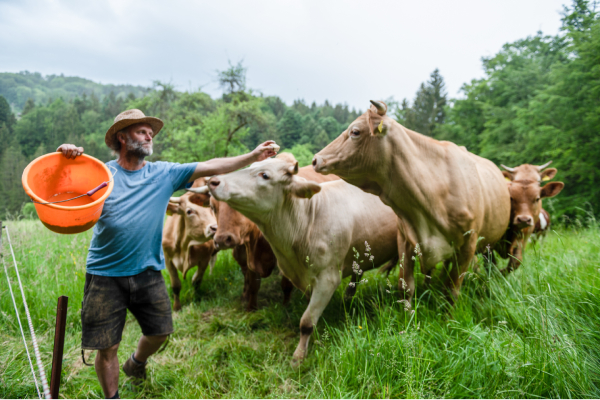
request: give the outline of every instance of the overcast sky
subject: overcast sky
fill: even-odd
[[[365,110],[371,98],[413,98],[418,87],[436,67],[445,78],[449,95],[456,98],[462,84],[482,75],[481,57],[494,55],[503,44],[534,34],[540,29],[547,34],[557,34],[560,24],[560,11],[567,0],[495,0],[330,1],[324,0],[292,1],[277,0],[161,1],[92,1],[0,0],[0,72],[36,71],[45,74],[60,74],[80,76],[104,83],[128,83],[149,86],[155,80],[171,82],[180,90],[195,90],[200,87],[212,95],[220,95],[215,71],[243,59],[248,71],[248,86],[267,95],[278,95],[289,104],[296,98],[322,103],[325,99]]]

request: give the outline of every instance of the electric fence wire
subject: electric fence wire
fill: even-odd
[[[8,226],[4,226],[6,233],[9,246],[13,260],[16,273],[21,293],[23,303],[28,322],[31,338],[39,374],[42,385],[44,396],[47,399],[51,399],[51,397],[44,368],[42,363],[37,340],[34,330],[28,306],[26,300],[16,260],[9,233]],[[41,397],[34,371],[34,379],[36,384],[36,388],[41,399]],[[23,330],[21,325],[20,318],[18,318],[24,340],[25,342]],[[13,301],[18,317],[18,311],[13,295]],[[30,359],[29,359],[31,366],[33,373],[33,366]],[[3,263],[6,271],[6,266],[3,259]],[[10,279],[8,282],[10,288]],[[7,280],[8,278],[8,271],[7,273]],[[12,287],[11,289],[11,296],[12,294]],[[25,343],[26,349],[27,349],[27,345]],[[27,350],[27,352],[29,358],[29,353]]]

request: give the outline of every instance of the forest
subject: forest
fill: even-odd
[[[37,156],[53,151],[62,143],[74,143],[85,148],[86,153],[105,161],[115,157],[104,144],[104,135],[116,115],[128,108],[139,108],[147,115],[157,116],[165,121],[165,127],[156,138],[152,160],[188,162],[241,154],[267,139],[274,139],[284,150],[291,151],[303,166],[309,164],[312,156],[347,128],[364,110],[349,109],[346,104],[317,103],[299,99],[289,105],[276,96],[265,96],[246,85],[246,66],[240,61],[217,73],[223,96],[214,98],[202,91],[179,91],[171,84],[157,81],[149,88],[126,85],[102,85],[86,79],[25,72],[0,74],[0,194],[0,219],[16,219],[23,216],[23,208],[29,201],[21,186],[21,174],[26,165]],[[554,35],[538,34],[505,45],[494,57],[482,58],[483,77],[464,84],[457,98],[449,98],[441,71],[436,69],[420,87],[412,100],[388,98],[389,115],[408,128],[437,139],[451,141],[499,165],[542,164],[551,160],[558,171],[557,180],[565,182],[565,188],[559,196],[543,203],[556,220],[566,223],[600,215],[600,20],[590,1],[577,0],[563,10],[561,30]]]

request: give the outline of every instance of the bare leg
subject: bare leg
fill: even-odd
[[[136,350],[134,355],[134,359],[142,363],[146,362],[149,356],[155,353],[165,341],[169,335],[151,336],[147,336],[143,335],[140,339]]]
[[[341,281],[340,276],[336,273],[330,274],[322,273],[317,279],[311,295],[310,302],[301,319],[300,324],[300,329],[301,335],[299,343],[293,355],[295,361],[301,361],[306,356],[309,340],[314,328],[336,289],[339,285]]]
[[[117,353],[119,346],[118,342],[117,344],[106,349],[98,350],[95,362],[95,368],[99,382],[102,388],[105,398],[110,398],[114,396],[118,389],[119,373],[119,363]]]

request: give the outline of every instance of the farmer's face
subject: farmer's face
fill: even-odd
[[[125,140],[125,142],[127,153],[134,155],[138,157],[143,157],[151,155],[153,151],[153,144],[152,140],[153,132],[152,127],[148,124],[138,124],[131,126]]]

